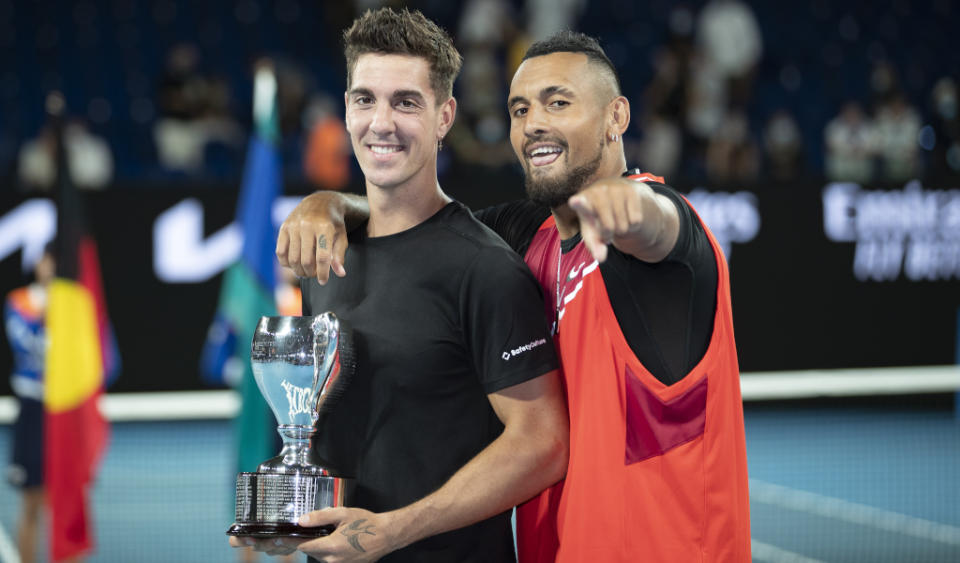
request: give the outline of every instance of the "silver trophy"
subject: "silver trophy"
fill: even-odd
[[[280,454],[261,463],[257,471],[238,473],[236,485],[236,521],[227,531],[227,535],[261,537],[291,536],[312,537],[327,535],[333,527],[298,527],[297,522],[302,515],[321,508],[347,506],[352,480],[332,475],[313,454],[310,444],[318,417],[332,408],[343,393],[355,369],[355,358],[348,330],[342,329],[340,321],[331,312],[314,317],[261,317],[252,342],[251,358],[254,377],[260,390],[276,417],[283,444]]]

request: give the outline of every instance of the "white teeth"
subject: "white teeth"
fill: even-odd
[[[388,154],[401,151],[401,147],[395,146],[370,146],[372,151],[377,154]]]
[[[556,153],[560,153],[561,149],[558,147],[539,147],[530,152],[530,156],[533,157],[548,154]]]

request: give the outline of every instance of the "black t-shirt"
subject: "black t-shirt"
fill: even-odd
[[[319,420],[314,451],[331,466],[358,481],[353,505],[379,512],[402,507],[432,493],[504,430],[486,395],[557,369],[558,363],[544,315],[541,289],[520,257],[456,201],[414,228],[391,236],[368,238],[365,225],[351,231],[344,265],[348,275],[343,279],[332,276],[325,287],[312,280],[302,280],[304,315],[332,311],[352,328],[358,361],[358,374],[335,409]],[[514,550],[508,512],[468,527],[429,538],[387,556],[383,561],[514,561]]]
[[[621,252],[611,245],[605,262],[599,266],[616,318],[627,341],[636,356],[658,380],[668,385],[677,382],[693,368],[706,353],[712,333],[716,304],[717,266],[710,242],[702,225],[684,198],[669,186],[646,181],[654,191],[667,197],[676,205],[680,217],[678,239],[671,253],[659,263],[647,263]],[[548,208],[526,201],[516,201],[478,211],[475,216],[495,231],[520,254],[524,254],[537,230],[550,213]],[[564,252],[571,250],[581,241],[578,235],[561,243]]]

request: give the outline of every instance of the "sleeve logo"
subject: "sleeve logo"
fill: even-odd
[[[504,351],[501,356],[504,361],[506,361],[521,354],[529,351],[547,343],[545,338],[540,338],[508,351]]]

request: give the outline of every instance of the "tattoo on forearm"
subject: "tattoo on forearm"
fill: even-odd
[[[364,525],[365,519],[360,519],[352,522],[341,531],[342,534],[347,537],[348,541],[354,549],[360,552],[367,552],[360,544],[359,537],[362,534],[367,534],[372,536],[376,536],[376,533],[372,531],[374,527],[373,523]]]
[[[318,240],[318,247],[322,249],[326,249],[327,247],[327,240],[325,236],[325,235],[320,234]]]

